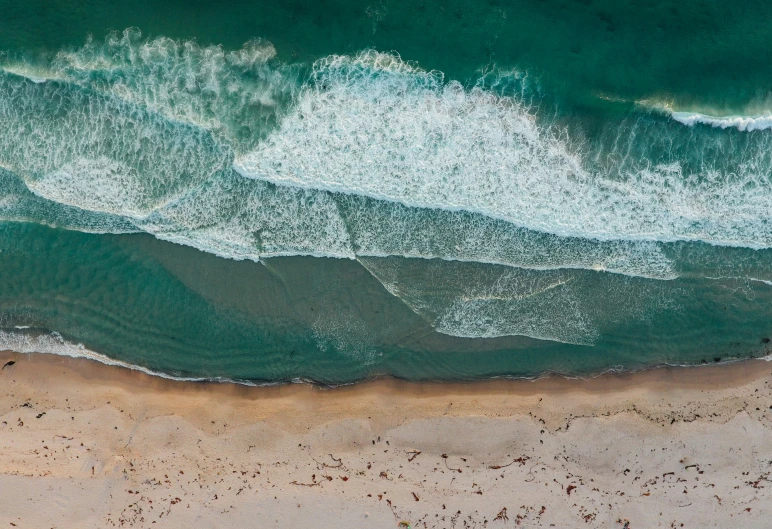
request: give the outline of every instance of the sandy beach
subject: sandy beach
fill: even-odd
[[[761,360],[695,368],[666,368],[626,375],[610,374],[590,380],[570,380],[554,377],[533,381],[496,381],[467,384],[419,384],[382,380],[330,390],[306,385],[254,388],[228,384],[175,382],[85,360],[5,352],[0,355],[4,367],[0,381],[0,527],[37,528],[135,527],[396,528],[409,523],[413,528],[512,527],[726,527],[767,528],[772,511],[772,365]]]

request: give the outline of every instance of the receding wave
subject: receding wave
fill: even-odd
[[[179,376],[120,361],[90,350],[82,344],[77,344],[66,341],[58,332],[35,334],[28,332],[11,332],[0,330],[0,351],[12,351],[20,353],[27,353],[50,354],[67,357],[87,359],[111,366],[118,366],[151,375],[172,380],[195,382],[226,382],[254,386],[259,385],[252,382],[220,378],[191,377]],[[20,326],[16,328],[22,330]]]
[[[531,271],[520,269],[475,266],[471,264],[436,261],[417,267],[407,260],[361,258],[360,262],[394,295],[401,299],[417,313],[425,317],[438,331],[457,336],[471,338],[487,338],[510,335],[517,335],[581,345],[592,345],[597,337],[597,331],[585,313],[579,306],[570,284],[574,277],[567,271]],[[454,284],[452,293],[436,288],[438,276],[444,279],[443,284]]]
[[[263,382],[219,377],[190,377],[155,370],[142,366],[121,361],[91,350],[79,343],[68,342],[57,332],[40,333],[36,334],[28,331],[29,327],[19,326],[12,332],[0,330],[0,351],[13,351],[17,353],[28,353],[47,354],[77,358],[82,358],[110,366],[122,367],[143,373],[147,375],[183,382],[211,382],[235,384],[246,386],[272,386],[280,383]],[[306,381],[301,379],[293,379],[292,383],[301,383]]]
[[[671,295],[661,291],[659,281],[650,281],[618,275],[605,281],[604,290],[609,295],[598,298],[596,274],[585,270],[532,270],[474,263],[434,260],[427,263],[416,263],[413,259],[389,258],[359,258],[360,262],[382,283],[387,290],[432,324],[439,332],[467,338],[489,338],[514,335],[578,345],[594,345],[601,335],[601,328],[632,320],[644,320],[654,306],[676,308]]]

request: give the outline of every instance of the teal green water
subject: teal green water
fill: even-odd
[[[0,2],[0,243],[0,348],[88,356],[175,376],[275,383],[300,379],[338,385],[383,375],[419,380],[455,380],[558,372],[579,375],[668,364],[694,364],[765,355],[772,328],[772,103],[767,2],[737,8],[719,1],[374,2],[338,2],[127,3]]]

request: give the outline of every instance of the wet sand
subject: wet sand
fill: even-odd
[[[534,381],[494,381],[464,384],[417,384],[385,379],[331,390],[304,385],[257,388],[229,384],[178,382],[81,359],[0,352],[0,363],[16,361],[0,373],[0,527],[235,527],[394,528],[404,521],[415,527],[623,527],[627,520],[630,527],[768,527],[772,509],[772,364],[758,360],[694,368],[663,368],[632,374],[609,374],[586,381],[550,377]]]

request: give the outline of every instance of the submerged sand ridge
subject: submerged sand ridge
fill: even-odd
[[[394,528],[404,521],[414,527],[624,527],[744,527],[768,527],[772,508],[772,365],[760,360],[708,367],[659,369],[630,375],[609,375],[590,380],[495,381],[471,384],[412,384],[386,379],[327,391],[307,385],[261,388],[171,381],[88,361],[48,356],[3,353],[0,362],[15,361],[0,373],[0,527],[243,527]]]

